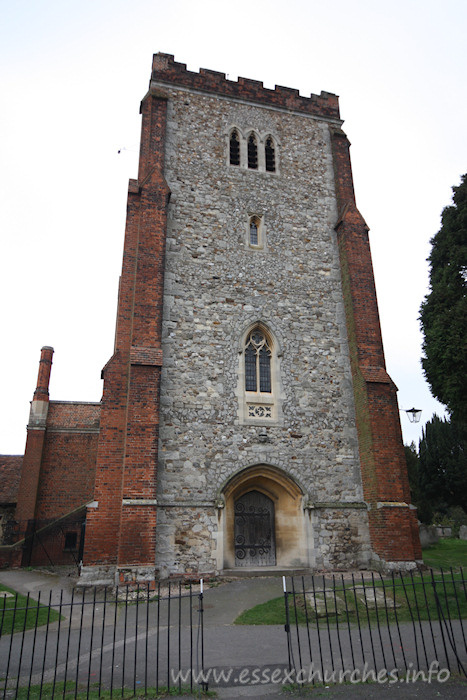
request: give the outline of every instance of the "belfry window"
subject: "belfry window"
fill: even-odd
[[[245,359],[245,391],[250,392],[271,393],[272,389],[271,380],[271,350],[267,339],[264,333],[258,329],[254,329],[247,338],[244,355]]]
[[[275,172],[276,168],[275,159],[275,149],[273,140],[271,137],[267,137],[265,145],[265,166],[267,172]]]
[[[262,133],[250,126],[243,128],[235,124],[230,124],[224,133],[226,148],[226,163],[242,170],[246,169],[256,171],[256,173],[270,173],[279,174],[280,155],[279,150],[279,140],[268,131]]]
[[[248,141],[247,147],[248,159],[248,169],[258,169],[258,151],[256,138],[254,134],[250,134]]]
[[[238,133],[235,128],[230,135],[230,164],[236,166],[240,165],[240,145],[239,140]]]

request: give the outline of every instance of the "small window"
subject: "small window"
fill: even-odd
[[[265,334],[258,329],[254,329],[248,336],[245,348],[245,390],[249,392],[271,393],[271,351]]]
[[[271,137],[267,137],[265,145],[265,163],[267,172],[275,172],[276,168],[275,161],[275,151],[273,139]]]
[[[231,134],[230,139],[230,165],[240,166],[240,145],[239,140],[238,133],[236,129],[234,129]]]
[[[264,249],[266,244],[265,239],[265,231],[263,217],[256,214],[248,214],[247,221],[245,242],[248,247],[259,250]]]
[[[65,534],[65,538],[64,549],[67,550],[75,550],[77,546],[77,533],[75,532],[66,532]]]
[[[258,233],[259,223],[256,217],[252,217],[250,220],[250,245],[254,246],[258,246],[259,242]]]
[[[256,137],[252,133],[248,139],[248,169],[258,169],[258,153]]]

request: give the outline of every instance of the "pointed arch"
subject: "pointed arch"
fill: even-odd
[[[265,168],[267,172],[276,172],[276,146],[274,138],[270,135],[267,135],[264,141],[265,157]]]
[[[245,243],[248,248],[259,250],[264,250],[266,247],[266,228],[265,226],[264,215],[257,212],[248,211],[246,214]]]
[[[281,566],[282,567],[305,566],[309,565],[309,550],[307,538],[307,517],[302,505],[307,496],[302,486],[284,469],[265,463],[257,463],[239,470],[230,476],[219,490],[218,497],[224,504],[220,521],[223,545],[222,564],[225,568],[248,567],[252,568]]]
[[[249,245],[253,247],[258,247],[260,244],[260,236],[259,234],[261,222],[259,218],[255,215],[249,216]]]
[[[274,425],[281,417],[281,400],[280,361],[279,346],[270,328],[262,320],[249,325],[242,337],[239,352],[239,368],[238,383],[239,415],[240,421],[260,425]]]
[[[248,168],[256,170],[258,169],[258,138],[255,132],[251,131],[247,137],[247,160]]]
[[[217,495],[217,500],[226,499],[232,495],[236,498],[254,487],[259,489],[271,498],[275,499],[274,490],[271,486],[266,487],[267,482],[278,484],[294,498],[304,497],[307,501],[307,493],[302,483],[295,477],[280,467],[272,463],[261,463],[255,462],[242,467],[226,478],[219,488]],[[258,479],[264,480],[263,486],[258,486]]]
[[[271,346],[272,344],[268,333],[260,327],[254,327],[246,339],[244,352],[245,370],[245,391],[250,392],[271,393],[272,389],[271,376],[271,359],[272,353]]]
[[[230,132],[229,137],[229,161],[230,165],[240,166],[240,135],[239,131],[237,127],[233,127]]]

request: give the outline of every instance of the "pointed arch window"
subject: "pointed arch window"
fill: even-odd
[[[267,137],[265,144],[265,166],[267,172],[276,172],[275,152],[275,148],[273,139],[271,137]]]
[[[224,134],[226,146],[226,163],[237,168],[252,170],[258,173],[270,173],[279,174],[279,168],[280,156],[278,139],[269,132],[261,133],[252,127],[241,127],[235,124],[230,124]]]
[[[280,362],[281,352],[276,339],[263,322],[259,321],[248,329],[243,336],[239,348],[238,398],[239,402],[238,415],[241,423],[256,425],[266,425],[277,424],[282,421],[282,396],[280,372]]]
[[[271,393],[272,389],[271,376],[271,358],[272,352],[266,335],[259,329],[254,329],[248,336],[246,341],[244,354],[245,360],[245,391],[250,392]]]
[[[264,219],[262,215],[256,213],[248,212],[246,219],[245,234],[245,243],[247,247],[257,250],[264,250],[266,247],[266,231]]]
[[[247,148],[248,158],[248,169],[258,169],[258,151],[257,142],[256,138],[254,134],[250,134],[248,138]]]
[[[238,132],[235,128],[231,133],[230,138],[230,165],[240,166],[240,145]]]

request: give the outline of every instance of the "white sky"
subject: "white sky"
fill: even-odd
[[[401,413],[405,442],[418,441],[423,423],[443,408],[433,400],[422,375],[418,309],[427,290],[429,241],[439,228],[441,210],[451,202],[451,188],[467,170],[467,115],[466,60],[467,3],[463,0],[409,0],[257,1],[226,3],[219,0],[16,0],[2,5],[0,28],[0,226],[1,238],[0,453],[20,454],[24,449],[29,404],[35,387],[41,346],[55,347],[50,393],[53,400],[101,400],[100,370],[112,354],[118,283],[121,264],[128,178],[137,176],[137,153],[140,131],[139,104],[148,87],[153,52],[167,52],[196,72],[201,67],[263,81],[266,88],[277,84],[299,89],[304,96],[325,90],[339,95],[344,128],[349,137],[358,207],[369,225],[387,367],[398,388],[401,408],[422,407],[422,423],[413,427]]]

